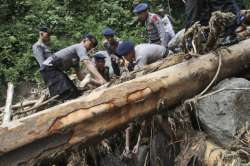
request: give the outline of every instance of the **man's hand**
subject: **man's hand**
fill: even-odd
[[[83,80],[84,81],[81,81],[79,86],[81,87],[79,88],[84,88],[91,80],[91,75],[89,74],[87,74]]]
[[[125,71],[123,72],[122,73],[120,79],[123,81],[121,82],[129,81],[131,79],[131,75],[129,71]]]
[[[93,75],[95,80],[101,85],[102,85],[108,82],[101,76],[101,75],[97,70],[93,64],[90,60],[85,60],[83,61],[87,68],[89,72]]]

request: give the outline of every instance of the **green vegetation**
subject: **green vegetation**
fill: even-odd
[[[31,48],[33,43],[37,41],[38,35],[37,30],[39,26],[46,25],[52,28],[54,33],[52,37],[53,49],[55,51],[71,44],[78,42],[82,34],[90,32],[96,35],[100,42],[102,39],[101,32],[104,27],[109,26],[116,30],[119,38],[132,40],[138,43],[143,41],[144,28],[140,27],[134,27],[130,26],[134,16],[132,12],[133,0],[70,0],[3,0],[0,6],[0,63],[0,89],[8,81],[12,81],[16,84],[23,81],[31,81],[39,83],[40,81],[40,76],[38,70],[38,66],[35,60],[32,56],[32,52]],[[181,28],[184,17],[184,6],[181,0],[172,0],[168,1],[162,0],[148,0],[153,11],[162,7],[167,8],[175,19],[176,31]],[[248,0],[240,0],[243,2],[248,3],[248,8],[250,3]]]

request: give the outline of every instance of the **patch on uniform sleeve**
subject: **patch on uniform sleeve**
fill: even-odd
[[[157,15],[153,15],[152,18],[152,22],[156,23],[160,20],[159,19]]]

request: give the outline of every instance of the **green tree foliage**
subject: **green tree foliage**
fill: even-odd
[[[52,49],[55,51],[69,45],[80,41],[81,35],[88,32],[95,34],[100,42],[103,38],[101,32],[104,27],[109,26],[113,28],[117,33],[118,37],[122,39],[130,39],[137,43],[142,42],[145,40],[142,35],[145,31],[143,27],[137,26],[129,26],[135,17],[132,12],[132,7],[136,0],[52,0],[2,0],[0,6],[0,88],[8,81],[12,81],[15,83],[26,81],[40,82],[40,78],[38,70],[38,66],[32,55],[32,44],[35,43],[38,37],[38,27],[45,25],[53,29],[52,44],[53,42]],[[155,11],[160,8],[165,8],[174,18],[175,25],[177,26],[176,30],[180,29],[183,23],[184,17],[184,6],[182,0],[148,0],[152,11]],[[248,0],[240,0],[245,1],[249,4]]]

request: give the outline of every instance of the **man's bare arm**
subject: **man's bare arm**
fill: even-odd
[[[83,62],[86,66],[88,70],[91,74],[92,76],[93,74],[94,79],[101,84],[105,84],[107,82],[101,75],[97,70],[93,64],[90,60],[83,60]]]

